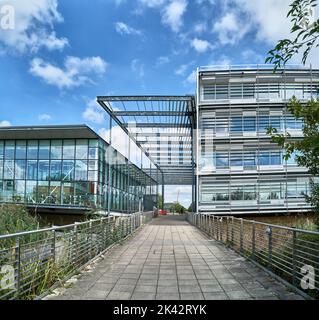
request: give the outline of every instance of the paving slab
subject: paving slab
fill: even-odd
[[[222,244],[206,237],[203,233],[186,221],[184,216],[168,216],[156,218],[129,239],[111,249],[91,272],[83,274],[71,288],[67,288],[61,296],[51,297],[55,300],[103,300],[107,299],[114,300],[201,300],[258,299],[265,300],[282,299],[287,300],[304,298],[292,292],[265,272]]]

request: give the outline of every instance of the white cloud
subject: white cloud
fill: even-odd
[[[142,33],[141,31],[136,29],[132,27],[131,27],[123,22],[116,22],[115,24],[115,28],[117,32],[123,35],[142,35]]]
[[[14,7],[15,25],[13,29],[5,30],[0,28],[0,41],[5,49],[10,49],[22,53],[28,50],[35,52],[39,50],[42,47],[52,50],[58,49],[59,51],[69,44],[67,38],[59,38],[57,37],[53,27],[55,23],[59,23],[63,21],[63,18],[58,11],[58,0],[30,0],[26,1],[16,0],[9,0],[5,3],[12,5]]]
[[[138,59],[133,59],[131,63],[131,69],[134,74],[138,77],[140,78],[144,77],[144,64]]]
[[[188,69],[192,64],[193,66],[193,62],[191,62],[189,63],[183,64],[178,67],[175,71],[175,74],[178,75],[185,75]]]
[[[186,0],[173,0],[163,9],[162,16],[162,21],[164,24],[169,26],[174,32],[178,32],[183,24],[183,16],[186,11],[188,3]]]
[[[194,29],[195,33],[202,33],[206,31],[207,30],[207,26],[206,23],[201,22],[197,22],[199,23],[195,24]]]
[[[202,53],[206,52],[208,49],[212,48],[212,47],[211,43],[206,40],[202,40],[197,38],[195,38],[191,41],[191,45],[197,52]]]
[[[195,70],[193,71],[192,71],[186,79],[186,83],[187,82],[192,84],[196,82],[196,74],[197,74]]]
[[[39,120],[42,121],[47,121],[51,119],[52,118],[51,115],[47,114],[40,114],[38,117]]]
[[[69,88],[78,86],[82,85],[86,83],[93,83],[93,80],[90,78],[91,74],[96,74],[100,75],[106,72],[107,64],[101,57],[90,57],[82,59],[77,57],[68,56],[65,60],[63,67],[59,67],[54,65],[39,58],[35,58],[31,61],[30,68],[29,72],[35,76],[39,77],[49,84],[54,85],[60,88]]]
[[[239,18],[235,12],[227,12],[220,20],[216,21],[213,27],[213,31],[217,33],[220,42],[224,45],[230,44],[231,45],[235,44],[242,39],[249,30],[249,22]]]
[[[159,57],[158,57],[156,62],[156,66],[159,66],[169,63],[170,61],[169,57],[165,56],[161,56]]]
[[[82,114],[82,117],[87,121],[99,124],[103,123],[104,119],[105,111],[98,105],[94,99],[88,102],[85,110]]]
[[[163,4],[167,2],[167,0],[138,0],[138,2],[142,5],[146,6],[150,8],[154,8],[162,6]]]
[[[9,122],[10,121],[5,120],[1,121],[0,122],[0,127],[8,127],[13,125]]]

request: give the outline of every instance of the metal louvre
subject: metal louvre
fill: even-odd
[[[137,144],[153,162],[163,174],[164,181],[165,185],[174,185],[178,184],[189,185],[194,185],[194,172],[193,141],[192,137],[195,126],[194,116],[195,110],[195,101],[193,96],[99,96],[96,101],[105,109],[114,120]]]

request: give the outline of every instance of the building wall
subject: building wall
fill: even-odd
[[[271,69],[248,69],[210,70],[199,70],[198,79],[198,138],[197,142],[198,150],[198,166],[197,170],[199,194],[198,205],[199,211],[207,211],[216,213],[251,214],[294,211],[298,212],[310,210],[309,205],[305,202],[304,195],[309,192],[309,181],[307,170],[296,165],[294,156],[287,161],[283,160],[283,152],[274,144],[266,133],[266,129],[270,126],[274,127],[281,133],[289,132],[295,139],[302,137],[302,124],[285,111],[286,102],[294,95],[304,103],[312,97],[316,97],[318,93],[319,72],[307,69],[289,70],[279,70],[275,75]]]
[[[53,207],[73,207],[85,209],[92,208],[119,211],[138,211],[141,204],[143,195],[148,192],[155,183],[149,176],[102,140],[96,139],[70,139],[58,140],[0,140],[0,203],[23,203],[34,206]]]

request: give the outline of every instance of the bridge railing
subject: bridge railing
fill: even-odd
[[[152,219],[151,213],[135,213],[131,215],[116,217],[112,216],[63,226],[43,229],[32,231],[0,236],[0,300],[19,299],[33,299],[46,292],[51,288],[70,277],[95,258],[101,254],[109,247],[125,238],[141,226]]]
[[[279,278],[302,293],[315,298],[319,298],[319,232],[306,230],[260,222],[238,218],[231,216],[217,216],[206,214],[188,214],[188,221],[214,239],[223,243],[260,266],[275,276]]]

